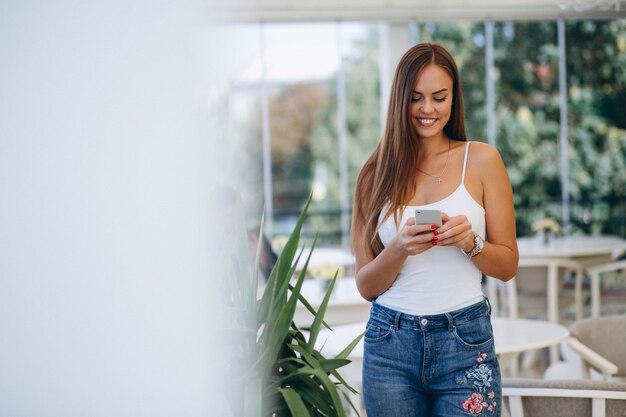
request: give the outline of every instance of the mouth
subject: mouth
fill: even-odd
[[[434,125],[437,121],[439,119],[435,118],[416,118],[417,121],[420,126],[425,127],[430,127]]]

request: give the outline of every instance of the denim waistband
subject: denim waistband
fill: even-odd
[[[370,314],[372,318],[376,318],[396,327],[397,328],[405,327],[420,328],[425,328],[454,327],[454,323],[459,323],[470,320],[482,315],[490,315],[491,311],[491,307],[486,297],[481,301],[460,309],[440,314],[432,315],[414,315],[403,313],[381,305],[375,302],[372,305]]]

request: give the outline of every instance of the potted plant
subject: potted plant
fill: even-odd
[[[305,248],[299,248],[302,227],[305,220],[310,200],[309,198],[274,266],[262,292],[257,291],[258,263],[261,247],[257,248],[256,267],[250,267],[247,254],[247,242],[240,238],[239,253],[247,255],[239,257],[240,290],[239,295],[243,342],[243,352],[250,362],[245,368],[241,379],[243,388],[243,413],[245,417],[286,416],[345,416],[344,403],[356,410],[345,390],[356,393],[336,370],[351,362],[347,357],[359,341],[362,335],[350,343],[340,354],[333,358],[326,358],[315,346],[319,332],[323,326],[330,328],[323,319],[337,276],[336,272],[317,312],[300,293],[306,274],[310,253],[303,268],[295,276],[296,266]],[[303,333],[293,321],[297,303],[302,303],[314,316],[309,330]],[[239,223],[243,225],[243,216],[239,215]]]

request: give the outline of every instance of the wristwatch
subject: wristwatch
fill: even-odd
[[[469,252],[465,252],[461,247],[461,252],[463,253],[465,257],[470,258],[471,258],[477,255],[482,251],[484,242],[482,238],[478,235],[475,235],[474,240],[474,246]]]

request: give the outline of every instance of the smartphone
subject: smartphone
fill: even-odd
[[[415,220],[416,224],[433,224],[439,227],[442,225],[442,212],[439,210],[415,209]]]

